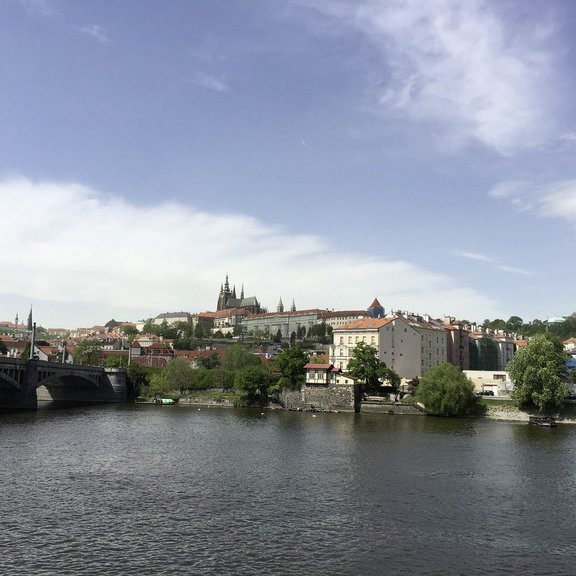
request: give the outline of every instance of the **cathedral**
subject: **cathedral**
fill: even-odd
[[[261,310],[260,304],[255,296],[249,297],[244,297],[244,287],[242,286],[240,297],[237,298],[235,286],[230,290],[228,275],[226,275],[225,283],[221,286],[216,310],[218,311],[236,308],[242,308],[254,314],[259,314]]]

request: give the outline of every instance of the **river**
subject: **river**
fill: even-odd
[[[0,483],[3,493],[0,503],[0,573],[5,576],[68,575],[374,575],[568,575],[576,573],[576,426],[539,429],[523,423],[369,414],[319,414],[210,408],[112,405],[0,416]]]

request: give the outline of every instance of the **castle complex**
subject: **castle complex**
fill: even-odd
[[[216,309],[218,311],[240,308],[245,310],[253,314],[259,314],[261,310],[260,304],[255,296],[247,297],[244,296],[244,287],[242,286],[240,298],[237,298],[235,286],[230,290],[228,275],[226,275],[225,283],[221,286]]]

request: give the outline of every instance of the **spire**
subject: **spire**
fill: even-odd
[[[226,276],[224,287],[224,291],[227,293],[229,293],[229,284],[228,273]]]
[[[291,311],[294,312],[296,311],[296,307],[295,305],[294,298],[293,298],[291,307]]]
[[[234,284],[232,291],[231,297],[235,299],[236,299],[236,293],[235,286]]]
[[[284,307],[281,296],[280,298],[277,307],[277,312],[279,313],[283,313],[284,311]]]
[[[244,299],[244,286],[242,282],[242,284],[240,299],[244,300],[242,299]]]

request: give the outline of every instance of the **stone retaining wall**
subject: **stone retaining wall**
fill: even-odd
[[[301,391],[289,390],[283,390],[280,396],[281,405],[288,410],[311,410],[337,412],[354,412],[359,411],[359,394],[356,386],[352,385],[338,385],[336,386],[302,386]]]

